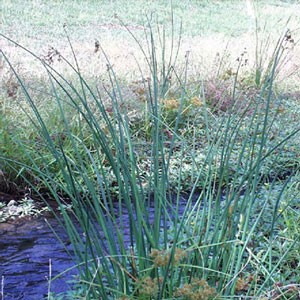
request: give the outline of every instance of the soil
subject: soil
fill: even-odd
[[[23,193],[19,193],[11,194],[5,193],[0,191],[0,202],[2,202],[6,204],[10,202],[12,200],[18,201],[22,199],[24,196],[24,194]]]

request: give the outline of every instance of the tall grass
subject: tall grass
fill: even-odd
[[[266,295],[276,281],[280,266],[293,244],[279,258],[273,255],[272,244],[276,236],[277,208],[282,200],[288,182],[282,185],[280,192],[273,201],[272,222],[264,224],[264,214],[270,210],[269,201],[272,197],[271,191],[260,202],[261,185],[266,181],[264,169],[266,160],[276,161],[276,151],[299,132],[299,128],[275,143],[270,143],[270,134],[276,115],[271,113],[273,82],[282,48],[277,48],[268,77],[263,84],[256,102],[247,104],[238,114],[234,108],[223,114],[220,122],[213,122],[214,117],[204,99],[202,109],[204,136],[196,130],[192,141],[186,139],[181,133],[180,128],[187,91],[187,62],[183,72],[177,72],[175,67],[177,55],[176,43],[172,43],[172,49],[166,49],[163,32],[149,21],[146,33],[148,47],[144,51],[141,43],[136,39],[143,52],[149,68],[150,79],[144,85],[147,97],[144,119],[149,135],[137,141],[118,79],[108,59],[107,64],[110,87],[103,91],[89,85],[81,73],[74,54],[74,65],[65,60],[79,80],[74,84],[45,62],[40,62],[47,72],[57,110],[57,126],[62,134],[52,138],[56,128],[49,127],[24,81],[10,62],[6,59],[21,86],[31,110],[27,114],[39,137],[40,147],[34,155],[28,144],[18,141],[21,148],[27,151],[30,165],[18,164],[30,172],[39,183],[46,188],[59,205],[62,219],[57,211],[52,211],[62,223],[71,241],[79,273],[80,297],[91,299],[213,299],[223,296],[227,299],[241,295],[245,297],[258,297]],[[205,157],[200,167],[195,167],[190,191],[183,190],[187,180],[183,175],[185,154],[188,150],[193,160],[197,160],[196,153],[191,145],[197,144],[199,139],[206,139],[207,146],[202,150]],[[170,91],[167,85],[171,76],[177,78],[179,106],[174,122],[168,124],[162,104]],[[262,222],[267,230],[265,248],[258,250],[255,246]],[[176,181],[171,183],[172,161],[174,157],[180,167]],[[140,170],[140,159],[142,151],[149,162],[146,170]],[[110,109],[104,104],[109,98]],[[270,181],[270,191],[276,182]],[[73,205],[66,210],[66,202]],[[38,193],[38,188],[29,182]]]

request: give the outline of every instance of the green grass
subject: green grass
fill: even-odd
[[[177,52],[178,41],[175,34],[170,43],[167,33],[180,28],[177,22],[170,23],[171,15],[165,2],[118,2],[101,2],[101,7],[112,6],[108,15],[102,15],[101,24],[112,20],[110,13],[116,13],[129,26],[122,29],[135,44],[141,55],[136,57],[135,80],[130,81],[117,73],[118,68],[110,59],[110,51],[98,50],[106,66],[103,78],[95,78],[82,66],[83,58],[76,50],[72,59],[62,53],[61,63],[39,60],[39,53],[30,52],[30,64],[35,57],[34,70],[37,76],[31,79],[18,64],[18,57],[2,51],[2,58],[11,77],[5,82],[1,102],[2,117],[0,147],[0,165],[13,181],[16,176],[37,193],[46,188],[61,208],[62,222],[73,245],[80,275],[76,282],[77,290],[69,293],[72,299],[230,299],[242,297],[293,299],[298,291],[299,271],[299,232],[294,224],[299,222],[299,156],[300,144],[298,114],[300,109],[296,90],[286,94],[276,79],[277,71],[285,57],[286,50],[282,46],[288,43],[284,35],[279,37],[278,44],[270,43],[264,49],[264,35],[258,36],[256,57],[250,59],[259,63],[244,71],[244,56],[236,63],[225,53],[215,64],[210,75],[196,80],[188,70],[196,66],[194,61],[185,60],[183,52]],[[204,33],[208,35],[220,32],[227,36],[239,23],[238,35],[247,30],[249,23],[242,17],[241,2],[222,2],[191,2],[184,10],[183,3],[173,1],[174,17],[183,14],[183,38]],[[66,35],[56,31],[52,35],[49,23],[64,22],[63,9],[58,9],[62,2],[45,3],[38,12],[29,5],[23,8],[21,3],[8,9],[9,1],[3,9],[12,17],[19,8],[21,15],[34,11],[28,29],[34,26],[34,39],[46,30],[56,39]],[[98,2],[74,2],[65,11],[78,17],[72,20],[68,15],[70,40],[90,39],[91,29],[83,36],[79,30],[92,28],[99,20],[96,13]],[[156,19],[150,20],[137,14],[138,3],[165,7]],[[129,225],[118,221],[118,216],[128,214],[130,228],[131,248],[125,244],[123,229]],[[147,24],[146,41],[130,26]],[[279,1],[268,5],[279,13],[283,8],[292,9],[291,5]],[[147,212],[150,202],[155,207],[153,221]],[[180,205],[186,205],[182,218],[177,210]],[[72,204],[70,210],[64,210],[65,198]],[[47,19],[39,15],[44,9],[51,14]],[[67,295],[49,295],[49,299],[60,299]],[[166,35],[156,22],[166,24]],[[216,21],[228,15],[226,25]],[[6,25],[20,26],[6,18]],[[268,7],[259,17],[264,21]],[[267,32],[257,29],[257,33]]]
[[[87,77],[101,77],[105,69],[105,60],[100,53],[94,53],[95,45],[95,40],[100,40],[119,76],[123,77],[128,81],[134,81],[139,73],[139,69],[134,69],[135,62],[131,54],[141,57],[132,40],[128,38],[127,30],[121,25],[121,21],[128,25],[131,31],[138,37],[144,36],[145,22],[144,15],[154,12],[156,21],[161,25],[171,22],[170,12],[172,4],[168,1],[70,1],[10,1],[5,1],[1,8],[1,33],[20,43],[31,50],[39,56],[47,59],[53,54],[52,47],[62,53],[68,60],[72,62],[72,54],[66,40],[64,23],[67,27],[77,58],[81,63],[82,72]],[[174,29],[177,35],[182,21],[183,30],[182,49],[183,53],[187,51],[191,53],[190,59],[197,69],[195,76],[209,76],[215,71],[216,55],[227,57],[228,67],[237,68],[232,64],[246,48],[249,55],[248,63],[250,67],[258,63],[253,54],[257,43],[255,36],[255,32],[258,27],[262,44],[267,43],[271,45],[260,50],[269,56],[267,48],[272,49],[278,37],[286,27],[293,29],[292,36],[296,42],[299,38],[297,28],[300,19],[297,13],[300,4],[296,1],[255,1],[251,12],[255,12],[258,23],[248,10],[244,1],[173,1],[173,11],[175,16]],[[1,47],[9,53],[10,59],[19,64],[19,69],[34,81],[40,78],[40,68],[36,67],[24,53],[13,48],[3,40]],[[299,63],[299,56],[296,48],[293,57],[293,65],[289,64],[287,73],[294,72]],[[59,67],[58,57],[53,55],[54,66]],[[171,38],[170,26],[166,31],[167,41]]]
[[[112,34],[124,31],[114,16],[116,14],[129,25],[136,26],[143,26],[145,22],[144,15],[154,11],[157,13],[158,22],[164,24],[170,21],[170,1],[138,1],[130,0],[128,1],[67,1],[54,1],[50,3],[46,1],[4,1],[2,8],[2,31],[16,40],[24,37],[24,32],[31,33],[30,39],[39,39],[42,44],[64,39],[63,24],[67,23],[74,39],[84,40],[88,39],[93,40],[98,34]],[[173,1],[172,5],[174,13],[177,17],[182,19],[185,35],[189,36],[202,35],[209,35],[217,33],[238,36],[248,31],[250,26],[254,27],[253,21],[249,15],[244,1],[196,1]],[[259,16],[262,20],[267,20],[269,25],[281,19],[283,15],[287,17],[293,16],[296,24],[299,17],[296,13],[297,3],[292,4],[284,1],[260,1],[254,4],[261,8]],[[106,33],[109,25],[115,25],[116,28]]]

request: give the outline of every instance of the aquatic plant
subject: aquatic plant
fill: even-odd
[[[175,70],[179,43],[172,42],[168,59],[164,31],[148,19],[146,34],[146,47],[128,30],[142,51],[148,67],[149,80],[143,80],[145,107],[141,131],[137,140],[136,125],[132,122],[116,73],[100,43],[97,48],[106,57],[109,86],[102,90],[92,87],[82,75],[74,52],[74,64],[59,56],[72,69],[77,77],[77,82],[71,82],[45,61],[40,60],[48,75],[52,93],[52,99],[56,104],[56,124],[49,125],[27,86],[6,56],[2,53],[15,75],[31,111],[25,111],[36,131],[36,145],[29,145],[20,140],[16,139],[31,164],[26,164],[5,158],[7,164],[19,165],[34,177],[34,184],[24,174],[24,180],[42,197],[39,187],[43,186],[56,201],[61,212],[53,211],[59,220],[62,214],[62,223],[71,241],[79,274],[80,294],[86,299],[211,299],[239,296],[260,297],[272,291],[277,279],[281,264],[295,244],[296,240],[289,244],[278,258],[273,252],[273,244],[277,237],[278,210],[294,170],[285,178],[279,192],[274,197],[271,192],[275,187],[278,170],[273,168],[280,155],[280,149],[300,132],[300,128],[296,128],[274,143],[271,132],[278,115],[272,110],[274,77],[282,49],[277,47],[266,79],[263,83],[255,103],[247,103],[237,111],[233,107],[222,113],[217,122],[205,98],[205,93],[199,93],[196,98],[189,98],[186,90],[188,60],[180,73]],[[192,142],[182,134],[182,122],[202,129],[194,130]],[[189,106],[197,106],[200,117],[191,122],[184,113]],[[263,250],[256,246],[262,223],[266,241]],[[177,84],[177,98],[168,97],[172,84]],[[260,197],[265,182],[269,183],[269,192]],[[184,168],[189,166],[189,177],[185,176]],[[268,222],[263,222],[267,211],[270,215]],[[205,147],[201,147],[201,139],[205,139]],[[187,152],[191,163],[185,162]],[[184,188],[187,180],[189,184],[189,190]],[[231,95],[235,97],[236,84]],[[66,210],[65,203],[72,205]],[[123,222],[126,214],[128,223]]]

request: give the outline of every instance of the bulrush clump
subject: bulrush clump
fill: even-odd
[[[186,300],[208,300],[213,298],[216,296],[216,292],[215,288],[209,286],[207,282],[203,279],[200,279],[194,278],[191,283],[188,284],[184,284],[180,289],[179,287],[175,293],[175,297],[180,297]]]
[[[168,99],[164,99],[162,102],[165,110],[169,111],[170,110],[178,110],[180,106],[180,102],[176,99],[174,98],[170,98]]]
[[[162,283],[163,279],[161,278],[152,278],[148,276],[144,278],[140,281],[138,283],[140,286],[139,290],[140,294],[145,296],[156,297],[158,293],[159,282],[160,283]]]
[[[150,254],[150,256],[153,260],[155,266],[158,267],[162,267],[167,265],[168,264],[171,257],[172,251],[170,250],[163,250],[153,249]],[[174,254],[172,264],[178,264],[181,260],[187,256],[187,252],[184,250],[180,248],[177,248],[174,250]]]

